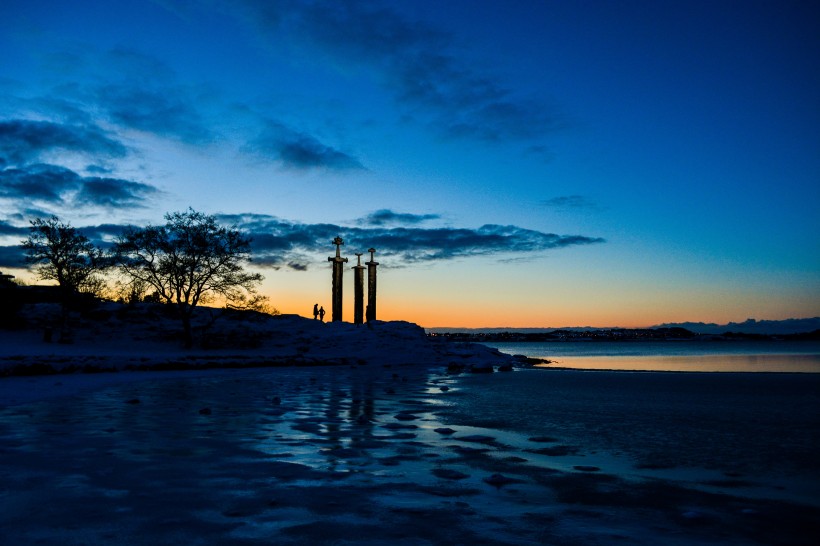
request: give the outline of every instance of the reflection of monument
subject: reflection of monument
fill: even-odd
[[[337,236],[332,242],[336,247],[336,253],[335,257],[328,257],[328,261],[333,262],[332,277],[332,312],[331,319],[333,322],[342,321],[342,292],[343,264],[349,260],[340,256],[340,246],[344,244],[343,240]]]
[[[367,321],[376,320],[376,289],[377,285],[376,280],[376,267],[379,264],[374,259],[375,248],[371,248],[367,250],[371,253],[370,260],[366,264],[368,267],[368,295],[367,314],[366,319]]]
[[[357,265],[353,267],[354,271],[354,324],[362,324],[363,322],[364,288],[364,271],[365,267],[361,264],[361,259],[362,253],[356,253],[357,259]]]

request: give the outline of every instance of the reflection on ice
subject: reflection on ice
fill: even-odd
[[[714,542],[715,537],[738,536],[738,543],[749,543],[761,529],[750,530],[744,517],[722,499],[717,503],[707,492],[740,497],[733,502],[782,523],[802,517],[764,499],[797,497],[795,488],[774,491],[759,475],[728,476],[721,468],[644,466],[624,450],[602,448],[594,437],[620,433],[605,414],[616,415],[620,404],[640,398],[606,379],[603,391],[571,378],[586,373],[539,370],[456,378],[423,371],[335,367],[250,370],[122,384],[80,396],[0,409],[0,524],[9,543],[62,543],[68,535],[92,543],[113,543],[126,536],[135,544],[188,543],[228,543],[241,540],[280,544],[384,543],[413,544],[492,543],[518,544],[607,542],[606,537],[626,534],[635,544]],[[686,512],[717,517],[721,526],[685,527]],[[675,411],[675,399],[665,396],[665,408]],[[516,419],[530,423],[534,431],[523,430]],[[603,423],[603,429],[593,431],[592,422]],[[610,396],[625,390],[626,397]]]

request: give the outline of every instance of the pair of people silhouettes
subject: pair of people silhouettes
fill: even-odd
[[[323,307],[319,307],[319,305],[318,304],[314,304],[313,311],[314,320],[318,318],[322,321],[324,321],[324,317],[326,313]]]

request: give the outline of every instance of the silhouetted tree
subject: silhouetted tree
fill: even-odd
[[[151,226],[127,231],[114,246],[121,271],[131,280],[151,287],[161,302],[174,305],[182,322],[184,344],[189,349],[193,343],[191,320],[196,307],[216,296],[225,297],[226,306],[246,307],[248,303],[260,301],[255,287],[263,278],[259,273],[247,273],[242,266],[249,260],[251,239],[233,227],[227,228],[219,225],[214,216],[191,210],[166,214],[165,226]]]
[[[34,265],[35,272],[41,280],[55,280],[67,297],[79,292],[96,292],[100,288],[101,279],[96,275],[107,267],[108,263],[102,250],[98,248],[86,237],[69,224],[60,222],[57,216],[46,219],[38,218],[31,221],[31,235],[21,242],[26,255],[26,263]]]
[[[33,266],[40,280],[55,280],[60,287],[62,311],[61,336],[64,341],[67,336],[68,308],[77,293],[83,292],[98,295],[106,283],[97,275],[108,267],[109,263],[102,250],[98,248],[86,237],[69,224],[61,222],[56,215],[46,219],[38,218],[31,221],[30,236],[21,242],[26,255],[25,262]]]

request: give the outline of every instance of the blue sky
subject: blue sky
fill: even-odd
[[[819,8],[812,2],[503,2],[113,1],[10,1],[0,8],[0,268],[19,274],[19,242],[31,217],[56,213],[104,244],[126,226],[161,222],[163,213],[192,207],[247,229],[255,238],[255,263],[267,277],[263,289],[281,311],[308,314],[315,301],[329,306],[329,240],[341,234],[348,256],[376,245],[381,264],[379,318],[412,320],[426,326],[649,325],[667,321],[771,319],[820,315],[820,105]]]

